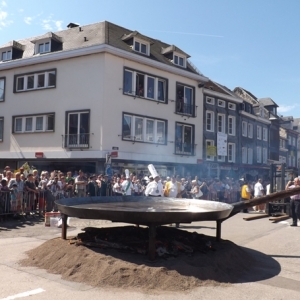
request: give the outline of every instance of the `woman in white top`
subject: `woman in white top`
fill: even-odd
[[[202,194],[200,190],[198,185],[197,180],[192,180],[192,187],[190,192],[190,196],[191,195],[193,199],[199,199],[202,195]]]

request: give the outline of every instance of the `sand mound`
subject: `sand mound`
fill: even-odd
[[[150,262],[147,256],[113,249],[88,248],[84,246],[75,246],[74,239],[64,240],[59,238],[50,240],[38,247],[27,252],[29,257],[20,262],[22,266],[33,266],[45,269],[51,273],[60,274],[64,280],[79,282],[98,287],[109,287],[135,289],[140,289],[146,291],[183,291],[205,285],[227,285],[234,282],[238,282],[240,278],[248,272],[254,263],[254,259],[244,250],[230,241],[215,242],[215,238],[201,235],[201,239],[210,241],[212,248],[205,251],[197,251],[193,253],[179,253],[176,257],[172,256],[159,258],[154,262]],[[176,229],[164,227],[164,232],[169,231],[173,234]],[[124,227],[124,234],[128,228]],[[123,226],[117,230],[122,230]],[[198,233],[188,233],[194,235]]]

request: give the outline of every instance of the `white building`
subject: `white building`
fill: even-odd
[[[147,165],[152,162],[163,176],[175,171],[186,172],[202,159],[203,129],[203,99],[202,86],[208,79],[198,72],[188,61],[188,55],[178,48],[108,22],[107,21],[81,27],[73,23],[68,24],[68,29],[54,33],[50,32],[41,36],[7,43],[0,47],[1,60],[0,69],[0,169],[7,165],[16,168],[26,162],[40,169],[59,169],[64,171],[83,169],[89,172],[104,172],[107,155],[114,151],[118,157],[113,158],[112,165],[114,171],[122,171],[122,168],[128,168],[132,171],[147,171]]]

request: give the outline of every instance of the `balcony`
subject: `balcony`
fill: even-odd
[[[84,133],[79,134],[72,134],[62,135],[62,146],[63,148],[76,149],[85,149],[89,148],[90,134],[88,133]]]
[[[196,152],[196,146],[198,145],[189,143],[184,143],[176,142],[175,145],[175,155],[188,156],[194,156]]]
[[[195,107],[193,104],[189,104],[185,103],[181,100],[176,100],[176,104],[175,113],[181,115],[191,117],[197,117]]]

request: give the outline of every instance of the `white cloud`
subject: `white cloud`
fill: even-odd
[[[63,21],[55,21],[55,25],[57,29],[58,30],[62,30],[63,29],[62,26]]]
[[[25,23],[29,25],[30,25],[33,19],[32,17],[25,17],[24,20]]]
[[[278,113],[286,113],[294,110],[297,106],[295,105],[280,105],[277,109]]]
[[[5,1],[2,1],[1,4],[1,6],[6,7],[7,5]]]
[[[62,27],[63,21],[57,20],[53,20],[52,15],[49,16],[49,17],[43,20],[42,21],[42,27],[44,30],[51,31],[55,26],[56,30],[60,30],[64,29]]]
[[[12,22],[13,24],[13,21],[8,19],[7,16],[8,18],[8,14],[7,12],[2,10],[0,6],[0,29],[4,27],[6,27],[10,25]]]

